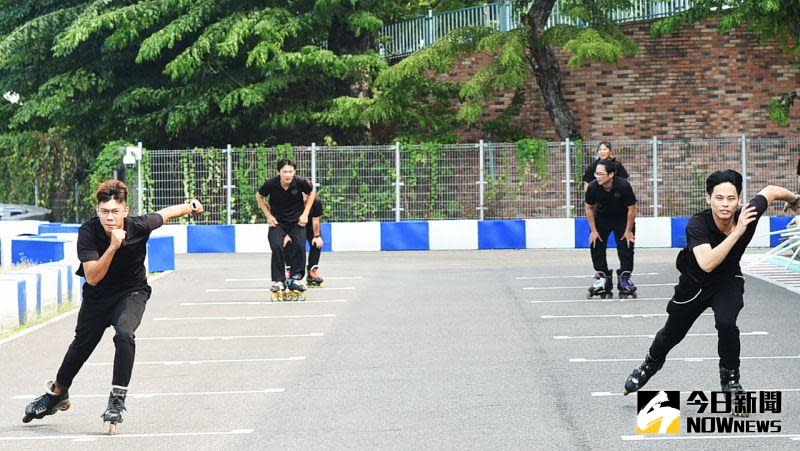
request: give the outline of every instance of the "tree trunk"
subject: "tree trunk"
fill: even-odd
[[[543,44],[541,39],[551,12],[556,0],[544,0],[534,2],[531,8],[521,19],[528,32],[528,60],[545,102],[545,106],[560,138],[581,139],[581,134],[572,116],[569,105],[564,98],[561,87],[560,64],[552,48]]]

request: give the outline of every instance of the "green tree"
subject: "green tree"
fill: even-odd
[[[746,27],[761,38],[763,42],[774,42],[785,51],[795,64],[800,64],[800,3],[796,0],[759,0],[755,1],[733,0],[701,0],[692,2],[692,7],[683,13],[659,21],[653,24],[651,31],[654,36],[665,36],[684,26],[713,17],[719,17],[718,33],[726,34],[737,28]],[[800,95],[800,89],[795,89],[781,94],[769,103],[769,114],[771,119],[783,126],[788,125],[791,108]],[[800,87],[800,78],[798,78],[798,88]]]
[[[535,79],[557,133],[562,137],[581,138],[561,89],[560,66],[553,47],[560,46],[572,55],[568,62],[570,67],[578,67],[590,61],[617,62],[623,57],[636,55],[638,48],[622,31],[621,27],[609,17],[612,11],[631,8],[632,2],[625,0],[584,0],[568,1],[561,5],[561,13],[580,25],[560,24],[545,28],[556,4],[556,0],[539,0],[534,2],[514,1],[515,10],[520,12],[523,24],[521,28],[503,32],[484,27],[468,27],[455,30],[436,43],[408,57],[379,74],[374,84],[375,96],[371,99],[338,98],[338,117],[360,118],[363,123],[372,125],[378,123],[402,128],[415,126],[417,131],[434,136],[457,125],[479,125],[485,105],[502,90],[513,89],[515,99],[524,99],[526,85],[531,76]],[[479,52],[493,54],[493,59],[464,84],[434,79],[433,75],[445,74],[454,68],[455,63]],[[504,129],[510,138],[519,134],[493,123],[489,125],[493,130]],[[460,100],[453,106],[453,98]]]

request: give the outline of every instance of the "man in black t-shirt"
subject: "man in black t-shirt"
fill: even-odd
[[[658,332],[643,363],[633,371],[625,383],[625,394],[639,390],[662,366],[669,351],[682,340],[696,319],[709,307],[713,309],[718,338],[720,381],[722,390],[735,394],[743,392],[739,379],[740,351],[739,330],[736,324],[739,312],[743,307],[744,279],[740,267],[740,260],[755,233],[758,220],[772,201],[787,201],[784,211],[800,209],[800,196],[780,187],[770,185],[761,190],[742,211],[737,209],[741,200],[742,175],[732,170],[713,172],[706,181],[708,209],[693,216],[686,226],[687,245],[678,255],[675,265],[681,274],[666,309],[669,315],[664,327]],[[734,413],[746,416],[748,411]]]
[[[610,160],[602,160],[596,164],[595,180],[590,183],[585,194],[585,209],[591,232],[589,239],[590,243],[590,252],[595,272],[595,281],[587,294],[588,299],[595,295],[611,298],[612,274],[606,259],[607,239],[613,230],[617,242],[617,251],[620,262],[620,268],[617,273],[618,277],[618,288],[620,297],[636,296],[636,288],[630,279],[634,264],[635,219],[637,211],[635,194],[627,180],[616,177],[616,164]]]
[[[287,288],[293,291],[305,291],[306,287],[303,283],[305,264],[305,228],[309,218],[310,211],[316,197],[316,191],[311,182],[296,175],[296,164],[287,158],[277,162],[278,175],[265,181],[256,194],[258,203],[265,215],[269,225],[268,238],[271,250],[271,275],[272,285],[269,289],[274,293],[281,292],[284,288],[285,275],[284,271],[287,264],[291,267]],[[288,234],[294,250],[286,256],[284,250],[284,240]],[[304,195],[308,195],[305,202]]]
[[[111,324],[115,329],[114,341],[116,350],[113,367],[112,387],[104,420],[111,423],[110,433],[114,432],[115,424],[122,421],[121,412],[126,409],[124,403],[134,363],[135,347],[134,334],[142,319],[151,290],[147,282],[145,267],[146,245],[152,231],[174,217],[203,212],[203,207],[197,200],[165,208],[157,212],[128,218],[127,187],[122,181],[109,180],[99,185],[96,195],[98,216],[83,224],[78,231],[77,252],[81,264],[76,274],[86,279],[82,287],[83,299],[78,315],[75,337],[68,349],[55,380],[47,383],[47,392],[26,407],[25,422],[69,408],[68,390],[80,369],[98,344],[106,328]]]

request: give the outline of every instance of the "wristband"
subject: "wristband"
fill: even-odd
[[[314,238],[321,238],[321,235],[315,235]]]
[[[193,212],[196,212],[197,210],[197,202],[196,200],[192,200],[188,202]]]

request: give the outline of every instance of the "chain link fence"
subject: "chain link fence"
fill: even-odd
[[[530,152],[521,143],[405,144],[366,146],[281,146],[266,148],[195,149],[189,150],[145,150],[142,189],[144,211],[152,211],[196,197],[206,204],[206,214],[196,218],[183,218],[187,222],[202,224],[263,223],[265,219],[256,202],[256,192],[265,180],[276,175],[275,163],[281,158],[293,158],[297,163],[297,174],[314,180],[323,203],[326,220],[340,222],[457,219],[488,219],[585,217],[582,177],[586,168],[596,157],[597,141],[545,142]],[[797,190],[796,164],[800,155],[800,138],[751,139],[742,137],[704,140],[634,140],[613,142],[613,155],[626,166],[638,203],[638,216],[690,216],[705,208],[705,178],[716,169],[734,169],[745,175],[744,197],[748,199],[769,183]],[[138,191],[136,170],[130,170],[128,179],[135,198]],[[780,207],[774,204],[767,214],[778,214]]]

